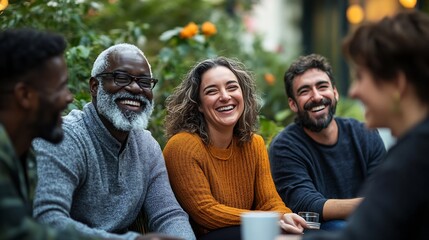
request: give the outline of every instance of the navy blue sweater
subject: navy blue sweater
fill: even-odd
[[[329,199],[345,199],[358,197],[362,184],[367,177],[371,175],[384,157],[386,153],[385,147],[381,138],[376,130],[369,130],[359,121],[347,118],[335,118],[339,129],[338,134],[338,141],[333,145],[323,145],[316,142],[309,137],[302,128],[294,123],[286,127],[271,143],[269,153],[272,173],[278,192],[286,204],[293,212],[304,211],[310,211],[317,212],[322,216],[323,205]]]

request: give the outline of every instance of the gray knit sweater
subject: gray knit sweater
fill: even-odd
[[[195,239],[186,214],[176,200],[170,186],[161,149],[159,145],[149,131],[130,131],[124,151],[120,152],[121,145],[106,129],[99,118],[93,103],[84,106],[83,111],[74,110],[64,117],[63,127],[65,132],[65,137],[62,143],[54,145],[39,139],[33,142],[36,151],[39,177],[34,204],[34,216],[38,221],[60,228],[72,226],[82,233],[106,238],[134,239],[139,235],[134,232],[127,232],[126,228],[133,222],[141,209],[148,215],[150,231],[168,234],[186,239]]]

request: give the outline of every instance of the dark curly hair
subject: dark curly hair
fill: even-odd
[[[23,28],[25,29],[8,29],[0,32],[0,90],[12,89],[18,81],[23,81],[22,77],[43,67],[46,61],[53,57],[59,56],[63,54],[67,45],[65,39],[59,34],[35,30],[36,29]]]
[[[207,125],[203,115],[198,109],[200,103],[199,90],[203,74],[214,67],[223,66],[232,71],[237,78],[243,93],[244,105],[244,111],[234,128],[234,136],[238,137],[240,145],[251,140],[252,134],[257,130],[257,118],[260,107],[260,98],[256,91],[256,86],[253,76],[245,68],[243,64],[235,60],[223,57],[205,60],[196,64],[189,72],[183,81],[179,84],[171,95],[167,98],[166,102],[167,114],[165,120],[165,125],[166,137],[169,138],[182,131],[193,133],[197,133],[201,138],[205,144],[209,144],[209,139]]]

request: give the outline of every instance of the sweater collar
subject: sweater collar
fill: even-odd
[[[106,148],[110,149],[115,152],[119,153],[122,144],[117,139],[112,136],[108,130],[104,125],[101,120],[92,102],[87,104],[86,104],[83,109],[84,113],[88,115],[89,116],[87,124],[89,129],[93,132],[94,132],[98,139]],[[132,131],[130,131],[127,142],[123,144],[127,144],[128,140],[130,139],[132,135]]]

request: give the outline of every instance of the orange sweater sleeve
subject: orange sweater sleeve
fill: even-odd
[[[263,140],[260,136],[255,135],[252,141],[241,146],[234,144],[228,149],[222,149],[206,146],[196,134],[180,133],[172,137],[167,143],[163,152],[171,185],[180,204],[201,229],[210,230],[240,224],[240,214],[252,210],[270,210],[285,213],[291,211],[284,204],[277,193],[271,176],[267,152]]]
[[[256,160],[257,167],[255,173],[256,180],[255,181],[255,204],[256,202],[255,210],[272,211],[277,211],[283,213],[291,213],[292,211],[286,207],[283,201],[279,195],[275,187],[270,168],[270,165],[267,151],[262,137],[258,135],[255,135],[253,140],[256,154],[253,156]]]

